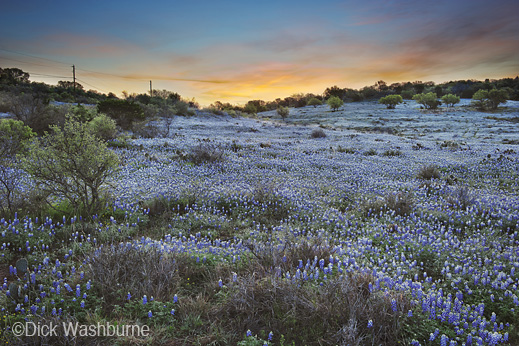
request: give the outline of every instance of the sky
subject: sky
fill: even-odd
[[[329,86],[358,89],[383,79],[387,83],[414,81],[433,81],[437,83],[463,79],[494,79],[519,76],[519,1],[515,0],[357,1],[306,0],[220,1],[154,1],[140,2],[116,0],[62,1],[2,0],[0,15],[0,67],[16,67],[30,73],[31,80],[54,84],[61,80],[72,80],[72,65],[76,66],[76,78],[85,88],[122,95],[122,91],[148,93],[151,79],[153,89],[165,89],[176,92],[186,99],[194,98],[203,106],[217,101],[243,104],[252,99],[272,100],[298,93],[321,94]]]

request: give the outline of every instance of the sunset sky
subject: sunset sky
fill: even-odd
[[[194,98],[204,106],[216,101],[244,104],[249,99],[271,100],[300,92],[321,94],[325,88],[334,85],[357,89],[383,79],[387,83],[422,80],[440,83],[452,80],[514,77],[519,75],[519,0],[417,1],[290,1],[173,1],[150,1],[146,2],[93,0],[87,1],[27,1],[3,0],[0,12],[0,67],[18,67],[31,74],[31,80],[55,84],[60,80],[71,80],[73,63],[76,67],[76,76],[84,88],[119,94],[123,91],[142,93],[149,91],[149,80],[153,80],[153,88],[174,91],[187,98]]]

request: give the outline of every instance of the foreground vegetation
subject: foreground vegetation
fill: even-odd
[[[298,126],[246,118],[214,117],[159,117],[142,125],[148,132],[124,132],[140,122],[138,111],[127,117],[99,114],[110,107],[65,107],[62,125],[49,125],[48,132],[39,136],[27,124],[13,119],[0,121],[3,173],[0,264],[4,279],[0,295],[2,339],[11,344],[56,344],[301,345],[490,345],[519,343],[518,251],[519,239],[519,155],[515,145],[493,143],[468,146],[457,142],[408,139],[385,133],[365,133]],[[149,325],[151,337],[102,337],[68,338],[62,334],[45,338],[16,336],[11,328],[16,322],[29,320],[45,325],[58,321],[76,321],[85,324]]]

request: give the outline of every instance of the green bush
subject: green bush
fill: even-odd
[[[340,108],[344,104],[343,100],[336,96],[332,96],[326,101],[329,106],[332,110],[334,112]]]
[[[82,105],[78,105],[71,107],[69,110],[68,115],[72,117],[76,120],[82,122],[88,122],[94,119],[97,115],[97,113],[95,109],[90,107],[86,107]]]
[[[109,117],[104,114],[100,114],[91,120],[88,124],[94,134],[100,139],[107,141],[115,138],[117,133],[115,121]]]
[[[51,126],[51,132],[31,143],[28,152],[22,160],[22,166],[33,178],[39,186],[41,190],[56,198],[64,198],[69,201],[75,210],[89,216],[99,211],[102,205],[102,192],[105,184],[117,167],[119,161],[117,155],[107,148],[106,143],[98,139],[89,124],[81,123],[71,119],[66,122],[63,129],[56,126]]]
[[[403,100],[402,96],[398,95],[388,95],[379,99],[379,103],[382,104],[386,105],[387,109],[395,109],[396,105],[401,103],[404,101]]]
[[[460,102],[460,97],[453,94],[446,94],[448,95],[444,95],[441,99],[446,105],[452,107],[456,104]]]
[[[17,170],[18,162],[17,155],[26,152],[29,140],[35,135],[31,128],[27,126],[21,121],[9,119],[0,120],[0,213],[5,215],[8,213],[13,213],[17,207],[17,202],[20,200],[18,192],[21,178],[20,174]]]
[[[115,120],[118,126],[125,130],[130,130],[132,126],[134,121],[141,121],[145,119],[145,115],[144,111],[140,105],[136,103],[123,100],[112,99],[108,99],[103,101],[98,104],[97,109],[98,113],[103,113]]]
[[[280,118],[286,119],[288,117],[289,113],[289,109],[290,108],[281,106],[282,107],[277,108],[277,114],[282,117]]]
[[[314,97],[310,99],[309,99],[307,103],[308,106],[313,106],[314,108],[319,105],[322,105],[322,101]]]
[[[497,109],[498,105],[502,103],[505,103],[509,96],[509,95],[506,89],[497,89],[495,88],[489,91],[482,89],[478,90],[472,97],[473,103],[477,108],[482,110],[489,109]]]
[[[254,104],[250,103],[248,103],[243,109],[244,112],[250,114],[256,114],[257,112],[257,108]]]
[[[401,95],[403,99],[405,99],[409,100],[413,99],[414,94],[413,91],[409,90],[405,90],[401,92]]]
[[[442,102],[438,101],[436,93],[430,92],[428,93],[423,93],[413,96],[413,100],[417,100],[417,103],[421,104],[427,109],[436,109],[441,103]]]

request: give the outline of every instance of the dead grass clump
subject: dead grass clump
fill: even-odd
[[[433,165],[427,165],[421,167],[417,175],[418,178],[424,180],[439,179],[441,178],[441,174],[437,167]]]
[[[284,198],[274,192],[280,188],[274,182],[267,182],[263,181],[255,184],[253,188],[252,195],[253,200],[259,204],[257,208],[258,211],[254,217],[254,221],[268,226],[277,224],[288,217],[291,209],[290,203]]]
[[[475,198],[468,187],[464,186],[458,186],[447,198],[447,202],[451,207],[460,209],[464,210],[475,203]]]
[[[259,271],[263,273],[273,273],[277,270],[283,272],[288,271],[299,266],[300,260],[304,267],[309,260],[311,264],[317,258],[318,260],[323,259],[327,260],[330,256],[334,254],[334,250],[332,246],[321,239],[308,240],[304,239],[300,241],[286,241],[283,247],[266,246],[261,248],[249,244],[247,245],[255,257]],[[253,269],[254,263],[251,267]]]
[[[96,251],[88,260],[88,275],[91,280],[96,283],[95,288],[98,294],[104,298],[106,309],[111,310],[112,305],[120,305],[125,301],[127,292],[136,297],[140,297],[144,295],[151,296],[158,300],[170,300],[178,283],[178,267],[174,260],[166,257],[156,248],[136,248],[129,244],[121,244],[112,246],[106,246]]]
[[[248,328],[254,333],[258,333],[262,330],[271,330],[274,334],[274,343],[279,342],[279,337],[283,334],[285,341],[299,345],[358,345],[369,344],[398,345],[399,321],[400,312],[407,311],[409,304],[404,295],[394,293],[370,292],[369,283],[374,282],[374,278],[367,274],[357,273],[345,278],[337,278],[324,282],[322,286],[305,283],[299,285],[273,276],[259,277],[249,276],[241,278],[231,287],[226,300],[215,312],[215,318],[224,323],[229,334],[243,335]],[[397,308],[397,312],[393,311],[391,305],[392,298]],[[373,323],[373,328],[367,327],[370,319]],[[227,323],[232,319],[233,324]]]
[[[311,133],[311,138],[324,138],[326,137],[326,133],[320,128],[315,128]]]
[[[363,204],[361,208],[364,215],[367,216],[375,214],[381,212],[386,212],[390,210],[394,211],[396,215],[404,216],[409,215],[412,211],[414,207],[414,199],[412,193],[406,192],[401,192],[397,194],[389,194],[383,198],[378,198],[378,199],[369,201]]]
[[[220,162],[224,160],[224,150],[218,146],[213,144],[205,143],[201,143],[191,149],[187,156],[190,161],[196,164],[213,163]]]

